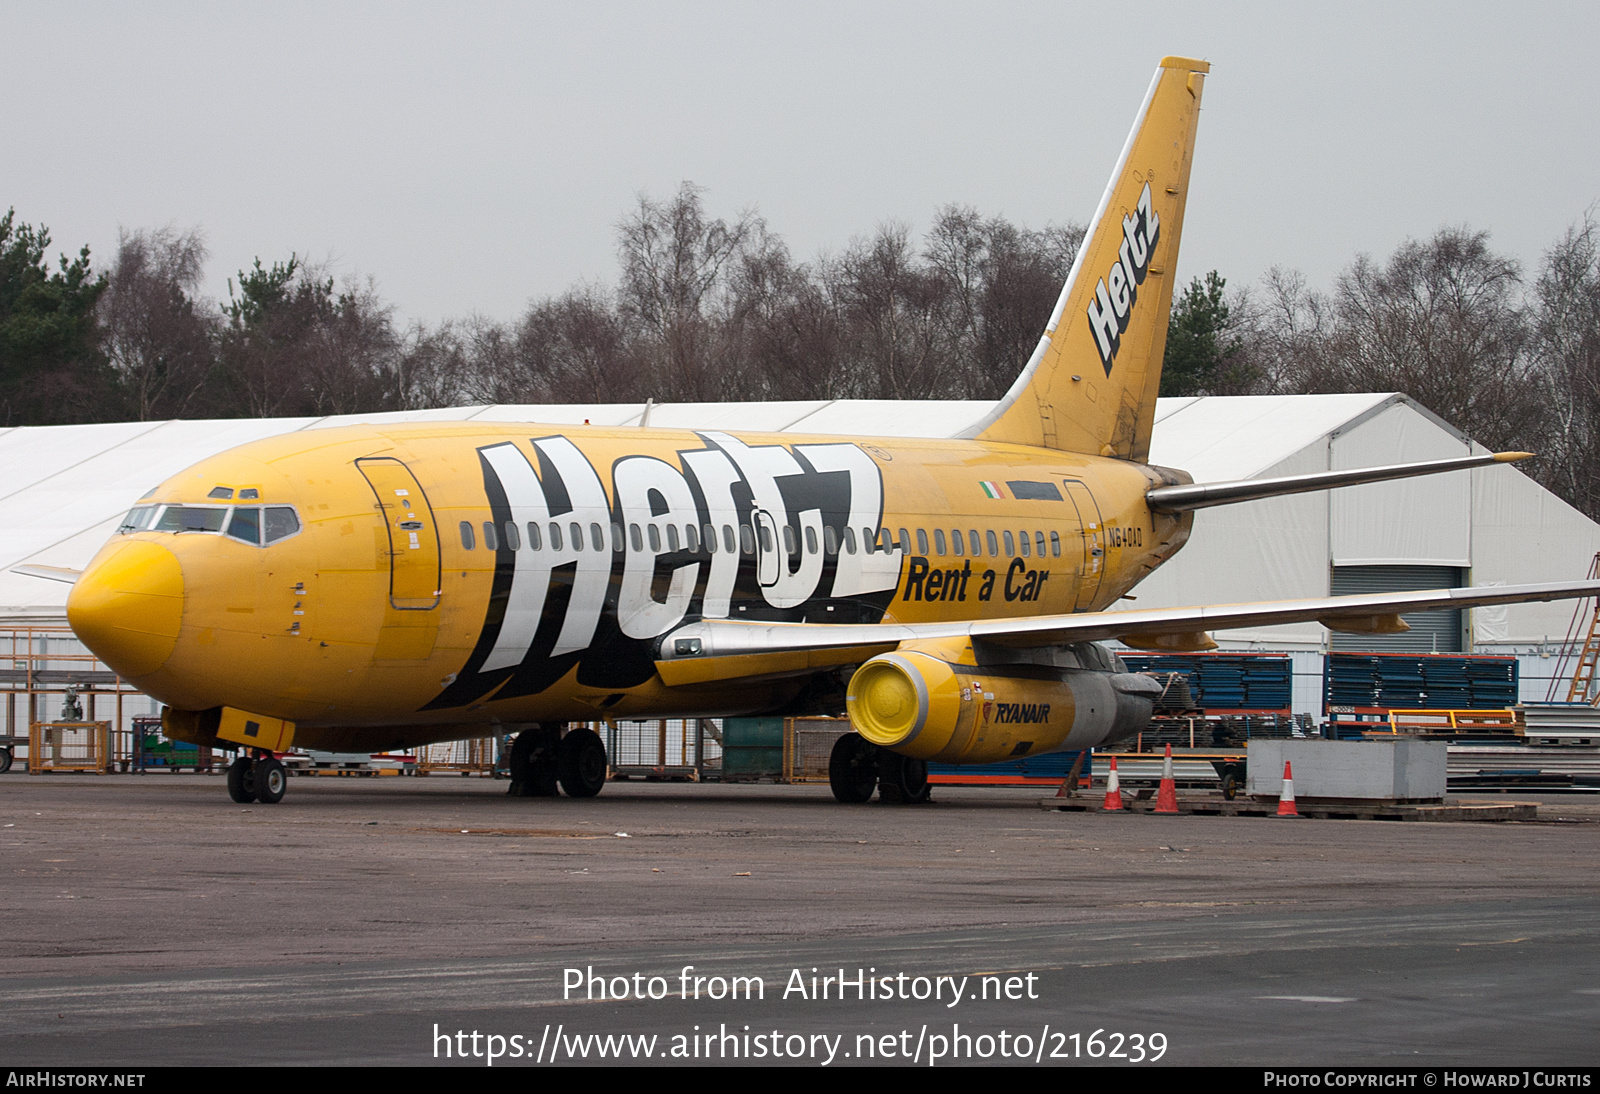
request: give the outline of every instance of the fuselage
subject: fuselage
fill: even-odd
[[[77,633],[116,670],[163,703],[189,712],[228,706],[296,722],[299,744],[374,748],[468,735],[487,726],[619,717],[739,714],[792,708],[817,681],[783,673],[700,686],[667,686],[654,668],[658,638],[684,622],[704,618],[854,623],[965,620],[1097,610],[1115,601],[1183,544],[1190,520],[1149,511],[1145,491],[1181,477],[1132,462],[998,443],[465,423],[346,427],[292,434],[243,446],[200,462],[145,496],[75,585],[68,612]]]

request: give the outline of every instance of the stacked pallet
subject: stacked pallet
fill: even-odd
[[[1499,709],[1515,705],[1518,698],[1518,665],[1515,658],[1449,655],[1410,655],[1334,652],[1326,656],[1326,697],[1330,707],[1378,709]]]
[[[1187,679],[1194,709],[1213,710],[1287,710],[1291,704],[1292,664],[1290,657],[1278,655],[1246,654],[1137,655],[1123,654],[1122,658],[1131,671],[1152,673],[1164,678],[1167,674],[1180,673]]]

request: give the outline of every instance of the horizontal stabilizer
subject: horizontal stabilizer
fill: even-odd
[[[1532,453],[1505,452],[1457,458],[1271,478],[1157,487],[1147,492],[1146,500],[1152,510],[1171,513],[1299,493],[1449,472],[1521,460],[1531,457]]]
[[[23,575],[74,584],[82,574],[82,570],[53,566],[33,564],[18,565],[11,568],[11,572]]]
[[[662,638],[656,664],[666,678],[682,677],[686,662],[702,658],[747,657],[789,652],[856,649],[865,654],[888,643],[961,637],[1012,647],[1033,648],[1112,639],[1137,640],[1142,636],[1193,635],[1201,632],[1319,621],[1335,625],[1347,619],[1353,629],[1383,629],[1383,618],[1412,612],[1582,598],[1600,595],[1600,580],[1366,594],[1283,601],[935,623],[831,624],[704,620],[678,628]]]

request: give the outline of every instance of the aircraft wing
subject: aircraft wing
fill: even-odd
[[[1085,613],[932,623],[829,624],[704,620],[677,628],[661,639],[656,665],[666,683],[677,684],[747,676],[790,675],[865,659],[907,641],[960,637],[1012,647],[1042,647],[1115,638],[1144,648],[1161,648],[1162,637],[1185,638],[1209,631],[1315,621],[1337,630],[1385,634],[1406,629],[1398,620],[1400,613],[1582,598],[1600,595],[1600,580],[1366,594],[1271,602]],[[1194,649],[1194,645],[1175,645],[1169,648]]]
[[[11,572],[23,575],[68,583],[75,583],[83,571],[69,568],[36,564],[26,564],[12,567]]]

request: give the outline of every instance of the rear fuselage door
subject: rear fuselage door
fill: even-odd
[[[1074,607],[1074,611],[1089,610],[1099,590],[1104,569],[1105,556],[1103,524],[1098,506],[1087,486],[1082,481],[1067,479],[1062,481],[1068,498],[1076,508],[1081,531],[1082,565]]]
[[[440,597],[440,543],[436,520],[426,495],[412,473],[400,460],[388,457],[358,458],[356,465],[373,490],[386,527],[390,562],[390,604],[397,610],[430,610],[438,605]]]

